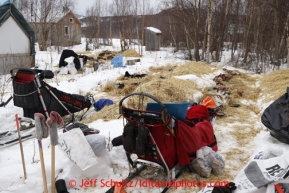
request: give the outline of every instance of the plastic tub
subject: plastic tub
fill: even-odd
[[[186,118],[186,114],[190,103],[188,102],[165,102],[167,103],[163,103],[166,107],[168,111],[168,113],[172,116],[173,116],[177,119],[178,119],[182,120]],[[161,112],[162,110],[161,106],[157,103],[153,102],[148,102],[147,104],[146,111],[150,111]]]

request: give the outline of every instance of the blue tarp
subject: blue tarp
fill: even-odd
[[[124,67],[123,64],[123,57],[124,56],[120,55],[115,57],[111,60],[111,64],[115,67],[114,68]]]

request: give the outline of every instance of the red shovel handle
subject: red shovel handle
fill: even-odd
[[[18,132],[19,131],[20,131],[19,121],[18,116],[18,114],[15,114],[16,124]]]

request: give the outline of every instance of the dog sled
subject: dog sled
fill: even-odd
[[[81,111],[85,109],[89,109],[92,105],[90,100],[83,96],[76,94],[69,94],[61,91],[51,86],[44,81],[46,79],[52,79],[54,76],[53,72],[49,70],[43,70],[23,68],[17,68],[10,71],[13,84],[13,91],[14,89],[13,97],[14,105],[23,108],[23,112],[24,116],[29,118],[34,119],[34,114],[37,113],[48,114],[52,111],[58,112],[61,116],[70,115],[73,121],[75,120],[74,113]]]
[[[54,76],[53,72],[49,70],[44,70],[24,68],[16,68],[10,70],[13,89],[13,99],[14,105],[23,109],[23,117],[19,119],[21,127],[20,129],[22,136],[20,137],[24,140],[32,138],[33,136],[28,130],[34,127],[34,113],[40,113],[46,115],[46,117],[53,111],[58,113],[61,117],[68,115],[68,120],[63,129],[63,132],[76,128],[80,128],[83,132],[84,135],[100,133],[95,129],[89,128],[85,125],[77,122],[81,120],[87,111],[93,106],[94,100],[92,96],[85,97],[77,94],[69,94],[61,91],[51,86],[44,81],[46,79],[52,79]],[[5,147],[17,143],[18,138],[15,132],[6,131],[0,134],[0,143],[1,147]],[[22,122],[28,122],[30,123],[28,125]]]
[[[125,124],[123,131],[123,135],[113,139],[112,142],[113,146],[123,145],[130,166],[129,176],[121,182],[123,187],[141,172],[147,168],[152,168],[156,170],[155,174],[164,174],[165,178],[162,182],[166,182],[163,186],[162,192],[166,192],[182,174],[185,171],[189,171],[191,161],[195,159],[197,150],[204,146],[209,146],[215,151],[217,151],[217,145],[212,126],[210,122],[208,109],[205,106],[194,108],[200,111],[204,110],[205,113],[195,113],[196,116],[192,115],[194,110],[187,111],[189,107],[189,103],[181,103],[169,104],[163,103],[152,95],[141,92],[136,92],[128,95],[121,100],[119,104],[119,113],[123,116]],[[106,193],[113,193],[115,187],[111,187]],[[135,154],[137,158],[133,160],[131,154]],[[187,120],[187,112],[191,114]],[[129,107],[132,103],[134,108]],[[145,101],[152,101],[145,104]]]

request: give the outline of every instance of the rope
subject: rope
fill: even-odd
[[[34,93],[38,91],[36,90],[32,92],[27,94],[22,94],[24,95],[17,94],[14,92],[12,93],[16,96],[26,96],[34,94]]]

